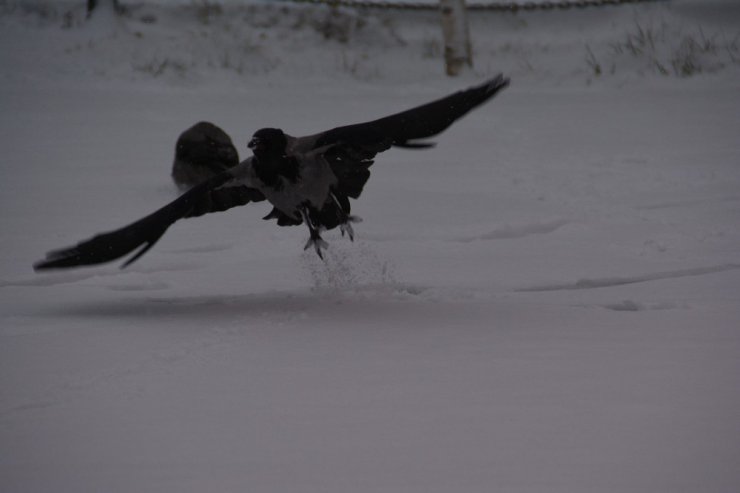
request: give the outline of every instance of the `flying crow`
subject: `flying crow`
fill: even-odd
[[[238,152],[229,136],[219,127],[209,122],[199,122],[186,130],[180,135],[177,141],[175,151],[175,157],[172,169],[172,178],[181,190],[187,189],[217,174],[237,165],[239,161]]]
[[[309,136],[293,137],[276,128],[265,128],[257,131],[247,145],[254,154],[236,166],[221,172],[200,183],[157,211],[123,228],[96,236],[75,246],[51,252],[33,267],[37,270],[67,268],[109,262],[138,250],[123,266],[127,266],[148,251],[176,220],[225,210],[252,202],[268,201],[275,207],[264,219],[275,219],[280,226],[306,224],[310,235],[304,249],[313,247],[319,256],[327,245],[321,237],[320,232],[338,227],[352,239],[353,233],[351,224],[359,219],[350,214],[350,198],[358,199],[370,175],[369,169],[376,155],[392,147],[425,148],[435,145],[420,140],[440,133],[469,111],[487,101],[509,84],[509,79],[499,75],[490,81],[400,113],[368,122],[339,127]]]

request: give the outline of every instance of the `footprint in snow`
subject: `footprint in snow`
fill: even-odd
[[[740,264],[724,264],[715,266],[649,273],[641,275],[617,277],[581,279],[575,282],[535,286],[527,288],[516,289],[517,292],[535,292],[575,290],[604,288],[669,279],[700,276],[731,271],[733,270],[740,269]]]
[[[649,303],[647,304],[638,302],[631,300],[625,300],[618,303],[603,305],[603,308],[614,311],[627,312],[634,312],[652,310],[686,309],[689,306],[684,303],[673,303],[669,302],[657,303]]]
[[[548,234],[556,231],[568,223],[569,221],[560,219],[547,222],[515,225],[508,225],[502,226],[489,232],[473,236],[459,238],[455,241],[466,243],[484,240],[513,239],[523,238],[528,236],[537,235]]]

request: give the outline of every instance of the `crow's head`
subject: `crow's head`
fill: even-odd
[[[285,154],[287,140],[285,135],[282,130],[274,128],[264,128],[257,131],[247,145],[257,157],[279,157]]]

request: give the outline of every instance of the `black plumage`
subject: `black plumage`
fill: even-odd
[[[238,152],[228,134],[219,127],[209,122],[202,121],[195,124],[183,132],[177,140],[175,148],[175,156],[172,168],[172,179],[183,190],[196,185],[238,164],[239,160]]]
[[[170,203],[146,217],[115,231],[98,235],[73,247],[51,252],[33,267],[37,270],[73,267],[103,263],[136,252],[123,266],[135,261],[155,244],[171,224],[180,219],[221,211],[251,202],[268,201],[275,207],[264,219],[276,219],[280,226],[303,224],[308,226],[310,236],[305,248],[313,247],[319,256],[327,245],[320,235],[320,231],[338,227],[353,239],[352,224],[360,219],[350,214],[350,198],[358,199],[370,175],[369,169],[376,154],[392,147],[425,148],[434,145],[421,140],[440,133],[469,111],[487,101],[509,84],[509,80],[500,75],[488,82],[406,111],[368,122],[340,127],[305,137],[293,137],[274,127],[258,130],[249,143],[253,156],[201,182]]]

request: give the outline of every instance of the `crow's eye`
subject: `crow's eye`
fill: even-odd
[[[209,144],[211,147],[215,147],[216,146],[216,142],[212,140],[211,141],[210,139]]]

